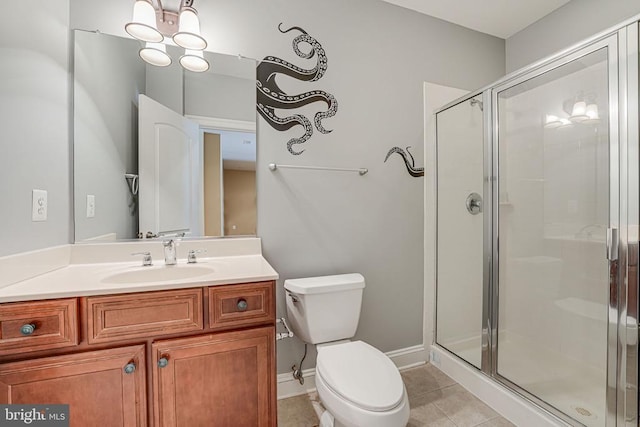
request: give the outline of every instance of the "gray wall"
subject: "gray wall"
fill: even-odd
[[[68,28],[69,0],[42,1],[25,0],[4,5],[6,20],[0,28],[0,53],[2,64],[0,68],[0,181],[0,256],[69,242],[71,210],[70,201],[69,101],[68,62]],[[31,189],[48,190],[48,220],[44,222],[31,222]]]
[[[79,241],[114,232],[118,238],[135,238],[138,227],[138,218],[135,203],[124,177],[124,173],[137,173],[137,141],[138,93],[145,93],[145,64],[138,56],[139,44],[131,40],[97,34],[92,32],[75,31],[74,75],[74,150],[75,240]],[[95,196],[95,218],[86,218],[86,197],[90,194]]]
[[[328,72],[319,82],[305,83],[282,77],[279,81],[287,92],[296,94],[317,88],[332,93],[339,101],[339,113],[323,123],[334,132],[324,135],[316,132],[300,156],[291,156],[286,149],[287,140],[302,133],[298,127],[283,133],[271,129],[261,118],[258,122],[258,233],[262,237],[265,256],[279,272],[278,313],[284,315],[282,280],[287,278],[360,271],[367,279],[358,337],[385,351],[422,344],[424,270],[423,265],[423,178],[410,178],[398,156],[383,164],[386,152],[393,146],[412,146],[418,165],[423,165],[424,140],[423,82],[428,81],[449,86],[472,89],[487,84],[504,74],[504,41],[378,1],[362,0],[341,1],[277,0],[266,2],[251,0],[219,1],[197,3],[210,50],[259,58],[273,54],[302,67],[313,67],[315,61],[298,58],[291,49],[294,33],[282,34],[276,28],[281,21],[285,27],[299,25],[321,42],[328,55]],[[71,24],[73,28],[97,29],[105,33],[124,35],[123,26],[131,17],[131,1],[71,0]],[[292,170],[268,171],[269,162],[296,164],[370,168],[364,178],[355,174]],[[286,372],[302,356],[302,345],[295,339],[278,344],[278,372]],[[318,104],[286,114],[300,113],[311,117],[326,106]],[[59,150],[68,154],[68,147],[63,143]],[[312,353],[305,367],[313,366]]]
[[[511,72],[568,47],[640,13],[640,3],[636,0],[617,0],[613,1],[597,0],[573,0],[521,31],[506,40],[506,71]]]
[[[258,233],[263,239],[264,254],[283,278],[352,272],[361,272],[367,280],[358,337],[385,351],[422,344],[423,290],[423,178],[410,178],[398,157],[382,163],[390,147],[411,145],[420,166],[423,158],[423,81],[429,81],[450,86],[474,89],[500,77],[504,74],[504,41],[378,1],[362,0],[321,2],[285,0],[258,2],[254,0],[197,3],[203,31],[212,51],[258,58],[273,54],[299,66],[311,68],[316,62],[298,58],[290,47],[294,33],[282,34],[276,29],[281,21],[284,27],[300,26],[320,41],[328,55],[328,72],[319,82],[302,83],[287,77],[278,77],[278,81],[287,92],[298,94],[315,88],[331,92],[339,100],[339,113],[324,123],[333,133],[323,135],[318,132],[305,144],[305,153],[295,157],[286,152],[286,141],[301,134],[299,127],[284,133],[274,131],[262,118],[258,122]],[[122,23],[129,19],[131,5],[125,0],[107,2],[73,0],[71,16],[73,25],[123,35]],[[367,175],[295,170],[268,171],[269,162],[370,168]],[[278,344],[278,370],[285,373],[302,354],[302,346],[296,339]],[[287,114],[301,113],[311,117],[326,106],[319,104]],[[285,315],[284,298],[280,279],[278,298],[278,314]],[[312,352],[306,366],[314,366]]]
[[[209,73],[205,74],[199,74],[187,72],[184,77],[185,114],[191,115],[249,121],[256,121],[256,95],[255,78],[251,80],[225,75]]]

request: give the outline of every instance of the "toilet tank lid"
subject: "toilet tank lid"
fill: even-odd
[[[356,273],[314,277],[307,278],[289,279],[285,280],[284,285],[285,289],[295,294],[316,294],[356,289],[361,289],[365,287],[365,279],[361,274]]]

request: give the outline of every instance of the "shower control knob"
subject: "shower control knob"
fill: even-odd
[[[238,311],[246,311],[248,307],[248,304],[246,300],[244,299],[240,299],[237,303],[237,307]]]
[[[466,207],[468,211],[471,215],[476,215],[482,212],[482,198],[479,194],[474,192],[469,195],[466,200]]]

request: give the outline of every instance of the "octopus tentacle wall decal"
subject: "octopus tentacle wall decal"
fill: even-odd
[[[322,121],[327,118],[334,116],[338,110],[338,102],[333,95],[322,90],[315,90],[295,95],[288,95],[277,85],[276,78],[279,73],[301,81],[312,82],[319,80],[325,73],[327,69],[327,57],[323,48],[319,42],[300,27],[296,26],[283,30],[281,22],[278,27],[279,31],[284,34],[294,30],[302,33],[293,39],[292,45],[296,55],[304,59],[310,59],[317,55],[316,65],[310,69],[303,69],[275,56],[267,56],[257,65],[257,111],[276,131],[285,131],[297,126],[303,126],[304,134],[297,138],[291,138],[287,143],[287,149],[293,155],[300,155],[305,149],[297,151],[294,146],[303,144],[309,140],[313,134],[313,127],[310,120],[302,114],[295,114],[285,117],[279,117],[276,113],[276,109],[292,110],[316,102],[324,102],[327,106],[327,110],[316,113],[314,119],[314,124],[317,130],[325,135],[332,131],[325,128]],[[307,52],[302,51],[299,46],[304,43],[312,48]]]
[[[406,146],[406,152],[401,148],[396,146],[390,149],[387,154],[385,158],[384,162],[386,162],[392,154],[397,153],[403,158],[404,162],[409,174],[413,177],[420,177],[424,176],[424,168],[420,167],[416,168],[415,165],[415,160],[413,156],[409,150],[410,146]]]

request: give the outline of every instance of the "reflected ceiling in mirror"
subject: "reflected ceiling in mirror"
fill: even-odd
[[[74,34],[73,132],[74,136],[74,218],[76,243],[160,237],[164,235],[207,236],[256,235],[256,187],[255,180],[256,138],[255,59],[205,52],[205,56],[211,65],[207,72],[195,73],[183,70],[177,62],[182,50],[174,46],[167,46],[169,55],[175,60],[169,67],[156,67],[145,63],[138,55],[143,43],[131,39],[77,30]]]

